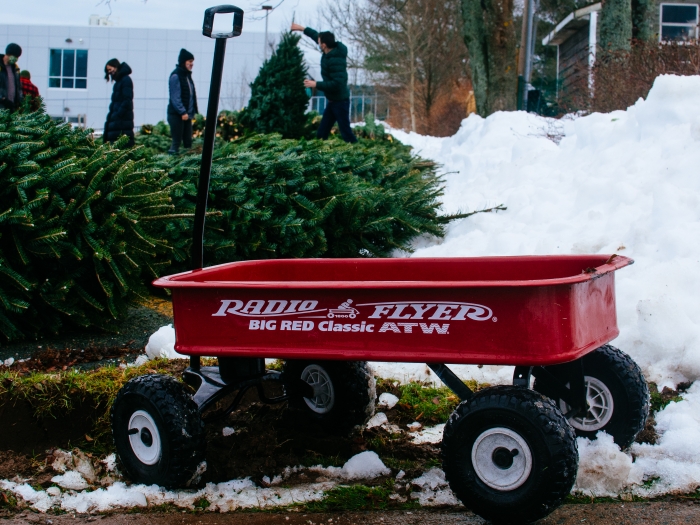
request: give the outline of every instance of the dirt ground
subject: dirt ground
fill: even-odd
[[[60,336],[47,336],[39,339],[0,344],[0,362],[11,357],[17,360],[30,358],[49,349],[64,350],[76,350],[79,354],[81,350],[91,348],[96,351],[85,358],[69,365],[97,366],[111,362],[116,362],[116,358],[132,354],[134,359],[138,353],[142,353],[150,335],[162,326],[172,323],[172,306],[169,300],[153,296],[150,300],[149,304],[131,309],[125,318],[101,329],[81,330],[68,332]],[[106,354],[101,356],[99,350]]]
[[[484,520],[465,510],[423,510],[411,511],[320,513],[316,514],[296,512],[272,513],[230,513],[226,514],[202,513],[173,513],[115,514],[104,516],[79,516],[70,515],[54,516],[26,513],[1,521],[8,525],[22,524],[65,525],[92,523],[103,525],[221,525],[266,525],[270,524],[299,525],[356,525],[365,524],[388,525],[475,525],[487,524]],[[583,524],[602,525],[634,525],[647,523],[657,525],[700,525],[700,501],[680,501],[633,503],[608,503],[565,505],[538,523],[542,525],[579,525]]]

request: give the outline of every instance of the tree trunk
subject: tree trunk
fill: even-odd
[[[651,20],[651,16],[656,11],[652,8],[656,5],[651,3],[651,0],[632,0],[631,4],[632,18],[632,38],[639,40],[650,41],[653,37]]]
[[[411,129],[414,133],[417,131],[416,126],[415,103],[416,74],[415,51],[414,46],[415,42],[413,36],[412,18],[409,16],[407,20],[408,28],[407,35],[408,39],[409,59],[410,76],[409,81],[409,110],[411,122]]]
[[[477,110],[480,115],[487,116],[493,112],[515,110],[517,106],[517,73],[516,68],[517,60],[516,37],[513,19],[513,0],[462,0],[462,13],[464,24],[463,32],[464,40],[469,52],[469,58]]]
[[[599,46],[602,52],[614,51],[629,50],[632,37],[632,5],[631,0],[602,0],[602,7],[599,22]]]

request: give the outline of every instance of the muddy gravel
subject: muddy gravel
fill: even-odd
[[[365,524],[388,525],[484,525],[489,523],[470,512],[462,509],[444,510],[322,513],[286,512],[230,513],[224,514],[183,512],[130,514],[115,514],[103,516],[71,515],[54,516],[26,513],[1,521],[6,524],[69,525],[81,523],[94,523],[102,525],[221,525],[266,525],[270,524],[291,525],[356,525]],[[697,501],[684,501],[631,503],[606,503],[565,505],[537,524],[544,525],[632,525],[643,524],[666,525],[700,525],[700,505]]]

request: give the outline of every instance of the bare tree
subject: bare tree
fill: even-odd
[[[464,29],[463,30],[464,40],[469,52],[471,73],[478,113],[485,116],[500,110],[516,110],[517,94],[517,53],[515,27],[513,17],[514,0],[461,0]]]
[[[424,123],[422,131],[426,130],[425,123],[430,122],[437,101],[442,97],[449,96],[455,86],[466,79],[467,54],[461,35],[460,0],[367,0],[360,2],[353,0],[340,0],[325,5],[322,11],[324,22],[347,44],[356,52],[353,62],[356,67],[362,67],[373,81],[395,97],[404,98],[411,130],[419,131],[419,122]]]

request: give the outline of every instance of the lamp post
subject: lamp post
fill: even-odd
[[[272,6],[268,5],[264,5],[263,4],[262,9],[266,11],[265,20],[265,30],[264,53],[264,60],[267,60],[268,32],[268,19],[269,13],[273,8]]]

